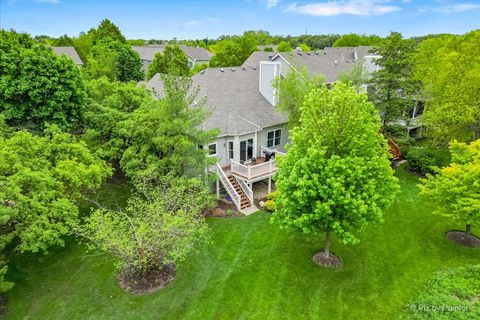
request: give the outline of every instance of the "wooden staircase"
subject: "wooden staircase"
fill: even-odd
[[[388,143],[389,147],[389,151],[390,153],[393,157],[393,161],[400,159],[401,155],[400,148],[391,138],[387,137],[386,136]]]
[[[228,178],[230,182],[240,197],[241,198],[240,203],[240,209],[244,209],[251,206],[251,205],[250,201],[240,185],[237,180],[233,175],[229,175]]]

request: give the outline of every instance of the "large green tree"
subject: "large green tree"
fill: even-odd
[[[91,54],[85,69],[90,78],[95,79],[105,76],[111,81],[115,81],[115,80],[124,82],[133,81],[139,81],[144,79],[144,74],[141,69],[142,65],[138,53],[133,50],[130,45],[119,42],[110,38],[107,38],[100,41],[96,45],[92,47]]]
[[[413,76],[413,68],[412,57],[415,46],[415,40],[403,39],[402,35],[397,32],[393,32],[378,45],[374,46],[374,51],[382,57],[374,60],[381,68],[372,74],[371,82],[373,86],[373,92],[372,99],[380,113],[384,124],[384,128],[388,131],[389,125],[394,125],[400,120],[404,120],[408,110],[413,107],[414,95],[418,93],[419,85]]]
[[[79,228],[80,234],[87,238],[96,247],[112,256],[118,263],[124,278],[128,280],[127,288],[134,291],[141,286],[151,287],[152,275],[160,271],[170,270],[178,263],[184,260],[189,253],[206,240],[208,232],[208,227],[203,217],[203,211],[212,206],[214,202],[211,194],[201,180],[181,178],[170,175],[159,183],[155,189],[151,189],[145,194],[135,196],[130,199],[126,209],[119,212],[105,209],[99,209],[94,211]]]
[[[126,83],[115,81],[111,81],[105,77],[101,77],[103,78],[87,81],[87,91],[89,99],[89,105],[84,114],[84,124],[85,130],[82,138],[92,150],[103,159],[116,163],[119,161],[126,146],[124,137],[118,133],[120,123],[129,118],[132,112],[136,110],[143,104],[153,100],[152,94],[143,87],[139,87],[133,82]]]
[[[167,75],[162,75],[164,90],[164,95],[161,99],[148,102],[137,109],[124,121],[120,123],[118,131],[125,140],[128,146],[122,156],[120,163],[125,173],[137,185],[147,180],[155,180],[159,179],[168,172],[173,172],[179,175],[191,174],[196,175],[203,173],[206,166],[212,159],[208,158],[204,150],[197,147],[212,141],[217,135],[217,130],[203,130],[202,127],[209,111],[205,106],[205,101],[197,97],[198,90],[191,88],[191,82],[190,78],[184,78]]]
[[[468,145],[464,143],[453,142],[450,147],[452,158],[452,163],[448,166],[438,171],[436,175],[427,174],[427,178],[422,180],[419,186],[421,190],[420,194],[431,200],[436,205],[437,210],[433,213],[446,216],[458,222],[462,223],[466,226],[465,239],[470,240],[471,227],[480,224],[480,139]]]
[[[283,228],[298,230],[308,234],[325,232],[324,258],[328,260],[332,232],[344,243],[354,243],[358,241],[354,233],[371,223],[383,221],[382,210],[393,202],[399,187],[390,165],[387,143],[385,139],[379,132],[380,120],[374,107],[365,94],[358,94],[353,87],[339,82],[330,90],[324,85],[320,88],[311,90],[301,107],[300,122],[291,132],[291,144],[286,155],[280,158],[276,184],[279,194],[275,202],[276,208],[271,219]]]
[[[427,39],[421,42],[415,54],[415,75],[423,84],[423,94],[426,100],[426,108],[423,117],[425,128],[424,133],[434,145],[445,147],[453,140],[468,142],[480,138],[480,58],[477,54],[480,50],[480,30],[476,30],[462,36],[446,35]]]
[[[76,221],[79,212],[77,203],[82,197],[83,192],[97,188],[101,185],[105,178],[111,174],[111,169],[102,161],[92,155],[84,143],[78,142],[70,135],[61,132],[57,126],[50,126],[42,137],[33,135],[25,131],[19,131],[11,133],[5,131],[5,126],[0,126],[2,130],[0,137],[0,227],[2,231],[0,235],[0,248],[4,255],[4,250],[7,245],[13,246],[18,252],[47,252],[51,246],[64,245],[63,237],[70,232],[70,225]],[[0,280],[0,288],[3,287]]]
[[[188,65],[188,59],[185,53],[176,45],[167,45],[163,51],[163,53],[158,52],[151,63],[148,68],[147,75],[148,80],[152,78],[156,73],[167,74],[179,76],[186,76],[190,75],[190,69]]]
[[[109,38],[118,41],[122,43],[126,43],[126,39],[125,38],[118,27],[108,19],[103,19],[100,23],[96,30],[93,33],[93,43],[94,45],[101,41],[102,40]]]
[[[64,128],[74,127],[80,118],[85,106],[86,96],[84,83],[79,70],[72,60],[64,56],[58,56],[48,47],[43,44],[37,44],[27,35],[14,32],[1,30],[0,35],[0,110],[9,125],[34,129],[43,129],[46,123],[54,123]]]

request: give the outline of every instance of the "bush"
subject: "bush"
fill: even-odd
[[[228,209],[225,211],[225,215],[228,216],[232,216],[233,214],[233,210],[232,209]]]
[[[414,147],[410,148],[406,157],[407,161],[407,168],[412,171],[416,173],[424,175],[428,173],[431,174],[435,173],[435,167],[440,167],[442,164],[442,160],[440,155],[436,152],[434,150],[423,147]]]
[[[279,193],[278,191],[276,191],[269,193],[267,196],[267,200],[273,200],[273,201],[278,197]]]
[[[480,289],[480,265],[453,269],[438,272],[422,291],[418,295],[415,299],[411,300],[404,312],[400,315],[399,319],[477,319],[480,312],[480,305],[477,300]]]
[[[269,211],[275,211],[275,202],[272,200],[267,200],[265,203],[265,209]]]

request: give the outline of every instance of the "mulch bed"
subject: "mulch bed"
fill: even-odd
[[[323,251],[320,251],[315,254],[312,258],[313,261],[317,264],[323,267],[330,268],[337,268],[341,266],[341,261],[339,257],[338,257],[334,254],[330,252],[328,258],[325,257]]]
[[[245,215],[238,211],[236,207],[233,203],[223,199],[219,199],[216,207],[206,213],[207,218],[208,217],[220,217],[224,218],[241,217]],[[230,215],[226,214],[227,210],[230,210],[231,214]]]
[[[471,234],[468,240],[465,237],[465,232],[463,231],[453,230],[446,233],[446,237],[450,240],[460,245],[461,245],[474,248],[480,248],[480,239],[476,236]]]
[[[153,270],[147,275],[142,277],[135,273],[124,270],[121,271],[118,277],[120,286],[126,291],[130,293],[138,295],[151,293],[156,291],[166,286],[175,279],[176,274],[176,270],[175,265],[171,264],[166,266],[160,270]]]

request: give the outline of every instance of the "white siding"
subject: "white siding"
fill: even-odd
[[[273,86],[273,82],[276,77],[280,75],[280,69],[281,65],[277,62],[263,61],[260,64],[259,90],[259,92],[274,106],[276,106],[277,102],[276,90]]]

